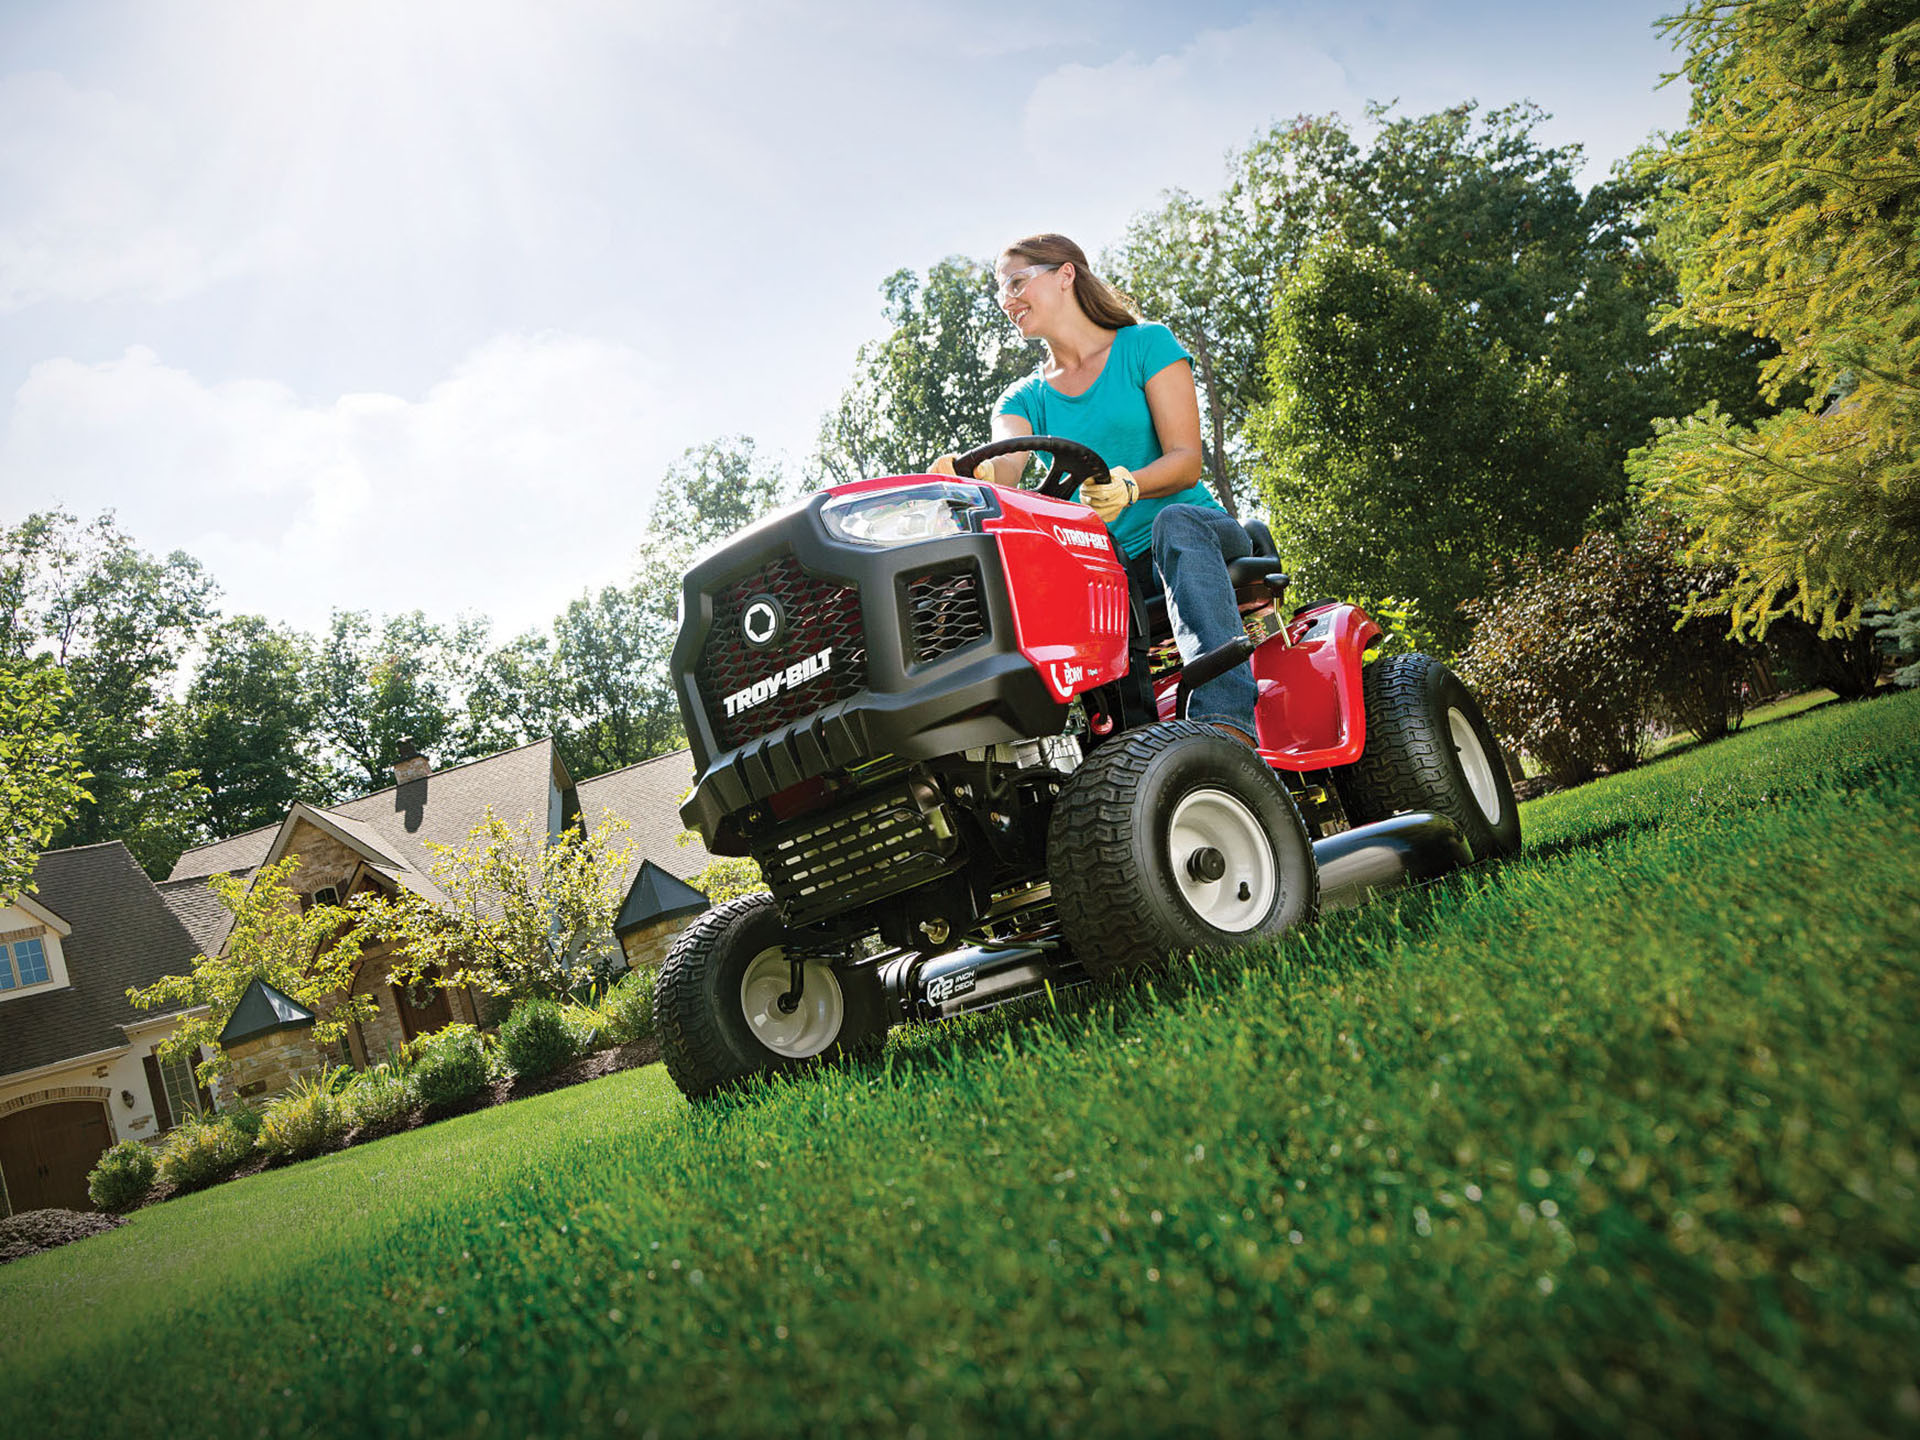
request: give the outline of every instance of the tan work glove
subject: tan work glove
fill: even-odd
[[[1139,498],[1138,485],[1130,471],[1124,467],[1114,466],[1109,469],[1109,480],[1104,484],[1089,483],[1080,486],[1079,499],[1094,509],[1103,523],[1111,526],[1122,510]]]
[[[926,473],[940,476],[957,477],[953,455],[947,454],[939,457],[928,466]],[[975,467],[973,479],[992,484],[994,477],[994,469],[992,460],[983,461]]]

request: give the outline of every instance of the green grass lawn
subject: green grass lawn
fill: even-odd
[[[123,1230],[0,1268],[0,1411],[10,1435],[339,1435],[1408,1433],[1860,1434],[1920,1431],[1920,1173],[1915,1137],[1920,1115],[1920,694],[1825,708],[1532,804],[1523,857],[1341,916],[1268,951],[1202,960],[1157,986],[896,1035],[882,1061],[689,1111],[654,1067],[500,1108],[140,1211]]]

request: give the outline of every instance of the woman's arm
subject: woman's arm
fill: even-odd
[[[1142,496],[1165,496],[1187,489],[1200,479],[1203,467],[1202,434],[1197,395],[1190,362],[1183,360],[1168,364],[1146,382],[1145,393],[1154,428],[1163,453],[1159,459],[1132,474]],[[1000,420],[996,420],[994,433],[998,437]],[[1031,433],[1028,428],[1015,433]]]
[[[1018,488],[1030,457],[1026,452],[997,457],[988,463],[994,467],[993,482],[1004,486]],[[1022,416],[1010,413],[994,415],[991,422],[991,437],[995,440],[1032,435],[1034,431],[1030,422]],[[1196,410],[1196,436],[1198,422]]]

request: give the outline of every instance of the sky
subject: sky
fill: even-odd
[[[583,591],[626,579],[659,475],[690,445],[741,433],[803,475],[821,416],[849,381],[858,345],[882,332],[880,280],[956,253],[987,259],[1012,236],[1062,230],[1096,255],[1170,187],[1217,194],[1229,151],[1293,115],[1337,113],[1359,130],[1368,100],[1420,115],[1463,101],[1539,104],[1545,143],[1583,146],[1587,186],[1656,131],[1683,122],[1684,87],[1658,85],[1676,58],[1656,23],[1672,2],[1554,5],[1483,0],[1249,4],[1063,0],[1043,7],[936,0],[699,0],[5,0],[0,5],[0,525],[59,503],[85,519],[111,507],[142,549],[195,555],[221,584],[221,608],[320,630],[332,609],[490,615],[499,639],[546,623]]]

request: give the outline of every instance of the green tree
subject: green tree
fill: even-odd
[[[662,754],[684,742],[678,704],[671,687],[670,668],[684,574],[700,551],[728,537],[781,504],[789,491],[781,469],[762,460],[751,437],[731,436],[691,447],[667,470],[658,488],[630,583],[581,596],[556,621],[551,675],[564,727],[561,743],[575,778],[585,778]]]
[[[1258,452],[1256,480],[1272,514],[1275,537],[1303,595],[1394,595],[1413,602],[1423,624],[1446,652],[1464,645],[1469,629],[1460,604],[1486,593],[1497,566],[1541,548],[1571,546],[1594,502],[1593,471],[1561,385],[1544,367],[1519,364],[1497,342],[1489,349],[1470,341],[1465,316],[1378,255],[1329,244],[1307,259],[1277,305],[1269,358],[1273,400],[1254,415],[1251,429]]]
[[[528,816],[515,828],[489,810],[461,846],[428,843],[435,854],[429,872],[445,898],[430,901],[405,889],[386,897],[358,896],[352,904],[364,930],[394,945],[396,984],[428,982],[450,988],[465,985],[495,996],[565,998],[620,966],[611,926],[625,897],[622,883],[633,854],[627,825],[608,811],[590,833],[578,821],[553,836],[544,815]]]
[[[229,836],[280,820],[296,800],[314,797],[325,789],[317,757],[318,724],[308,672],[312,662],[312,642],[306,635],[257,616],[237,616],[212,625],[205,634],[205,651],[181,701],[168,707],[157,729],[155,754],[164,768],[194,773],[205,794],[198,807],[198,827],[204,839]]]
[[[66,671],[71,689],[63,720],[79,743],[81,764],[94,775],[87,798],[52,840],[59,847],[122,839],[150,873],[163,874],[191,837],[198,794],[190,773],[167,768],[155,749],[154,731],[170,697],[181,660],[212,614],[213,582],[198,562],[180,551],[160,560],[139,550],[108,511],[84,525],[65,510],[35,513],[0,535],[0,643],[13,663],[44,655]]]
[[[171,1006],[205,1011],[186,1015],[158,1049],[164,1058],[190,1057],[202,1046],[211,1053],[196,1071],[203,1082],[226,1071],[229,1065],[217,1039],[251,982],[260,978],[316,1012],[313,1040],[324,1045],[344,1035],[352,1024],[370,1019],[376,1010],[373,996],[349,994],[365,941],[350,911],[338,906],[304,904],[287,882],[300,863],[296,855],[256,870],[250,881],[230,876],[215,876],[208,884],[234,919],[218,954],[198,956],[189,975],[164,977],[147,986],[128,989],[127,998],[142,1010]]]
[[[932,265],[924,281],[911,268],[898,270],[881,283],[889,334],[858,349],[854,380],[822,422],[816,462],[832,484],[881,475],[919,472],[937,456],[985,442],[993,405],[1008,385],[1030,372],[1040,355],[1038,343],[1025,341],[1011,329],[995,300],[991,268],[977,261],[954,256]]]
[[[78,738],[62,727],[62,713],[71,692],[64,672],[46,661],[30,664],[0,661],[0,903],[31,891],[38,855],[90,797],[83,783],[92,777],[82,768]]]
[[[446,761],[456,759],[465,676],[475,633],[484,647],[485,627],[449,630],[416,611],[384,618],[377,625],[366,611],[335,611],[313,655],[311,700],[331,766],[330,794],[349,795],[386,787],[407,739],[421,752]]]
[[[1668,23],[1696,89],[1693,121],[1665,158],[1676,189],[1666,219],[1681,266],[1683,298],[1667,322],[1752,332],[1779,345],[1763,376],[1770,396],[1785,399],[1790,385],[1804,384],[1810,402],[1750,426],[1712,408],[1668,428],[1632,463],[1636,482],[1699,529],[1696,558],[1736,566],[1737,578],[1723,600],[1736,628],[1762,634],[1772,617],[1790,613],[1827,630],[1851,630],[1864,600],[1920,580],[1920,163],[1920,10],[1909,0],[1744,0],[1693,5]]]

